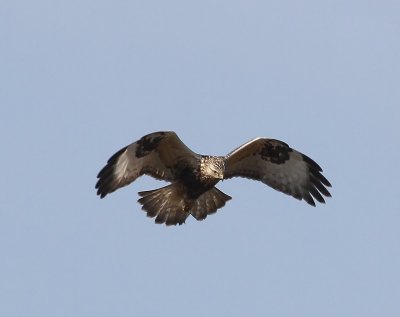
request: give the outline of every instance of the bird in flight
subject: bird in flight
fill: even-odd
[[[141,197],[138,201],[142,206],[148,217],[155,217],[155,222],[168,225],[183,224],[190,214],[197,220],[202,220],[222,207],[232,198],[215,187],[219,181],[236,177],[243,177],[259,181],[277,190],[300,200],[304,199],[308,204],[315,206],[314,199],[321,203],[325,203],[323,196],[332,197],[326,187],[331,187],[329,181],[321,174],[322,169],[316,162],[307,156],[291,148],[285,143],[279,140],[264,138],[256,138],[244,144],[225,156],[213,156],[197,154],[188,148],[179,138],[175,132],[168,131],[151,133],[123,148],[114,154],[97,176],[98,180],[96,186],[97,194],[102,198],[120,188],[129,184],[144,174],[172,183],[156,190],[143,191],[138,193]]]

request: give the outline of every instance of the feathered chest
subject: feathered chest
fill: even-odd
[[[223,177],[223,165],[216,163],[216,159],[219,159],[219,157],[213,157],[205,156],[200,159],[199,165],[195,166],[184,166],[181,170],[179,174],[179,181],[184,184],[190,194],[194,196],[198,196],[216,185]]]

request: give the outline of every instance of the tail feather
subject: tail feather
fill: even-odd
[[[202,194],[195,202],[190,212],[197,220],[204,220],[207,216],[207,215],[215,213],[218,209],[224,206],[227,201],[232,198],[228,195],[227,195],[218,189],[214,187],[213,188]]]
[[[164,223],[167,225],[183,224],[190,213],[189,213],[182,193],[177,184],[172,184],[162,188],[154,190],[139,192],[139,195],[143,197],[137,201],[144,206],[141,208],[146,211],[148,217],[155,218],[155,223]]]
[[[232,198],[216,188],[215,187],[207,191],[195,200],[188,198],[184,187],[180,184],[175,183],[155,190],[139,192],[139,196],[143,196],[137,201],[142,205],[142,209],[147,212],[147,216],[155,219],[155,223],[164,223],[167,225],[183,224],[190,214],[197,220],[202,220],[206,218],[208,214],[215,213],[220,208],[224,206],[226,202]]]

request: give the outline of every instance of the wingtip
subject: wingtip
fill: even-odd
[[[319,164],[317,163],[312,159],[308,156],[304,154],[300,154],[303,156],[304,161],[308,163],[309,167],[310,166],[319,172],[323,172],[323,171]]]
[[[107,193],[102,191],[100,188],[96,187],[96,189],[98,189],[96,193],[97,197],[98,195],[100,199],[103,199],[107,194]]]

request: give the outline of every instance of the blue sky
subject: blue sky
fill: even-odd
[[[5,1],[0,4],[0,140],[3,148],[0,163],[2,167],[0,206],[0,316],[308,316],[400,316],[400,272],[400,204],[398,199],[400,116],[400,3],[395,1],[218,1]],[[280,139],[315,159],[324,169],[324,174],[331,181],[333,198],[314,208],[271,189],[262,184],[243,179],[234,179],[218,184],[219,188],[233,197],[224,208],[200,223],[190,218],[184,226],[171,228],[154,224],[140,209],[136,192],[161,187],[164,183],[145,177],[101,200],[95,195],[96,174],[114,152],[145,134],[160,130],[174,130],[189,147],[202,154],[223,155],[252,138],[262,136]]]

